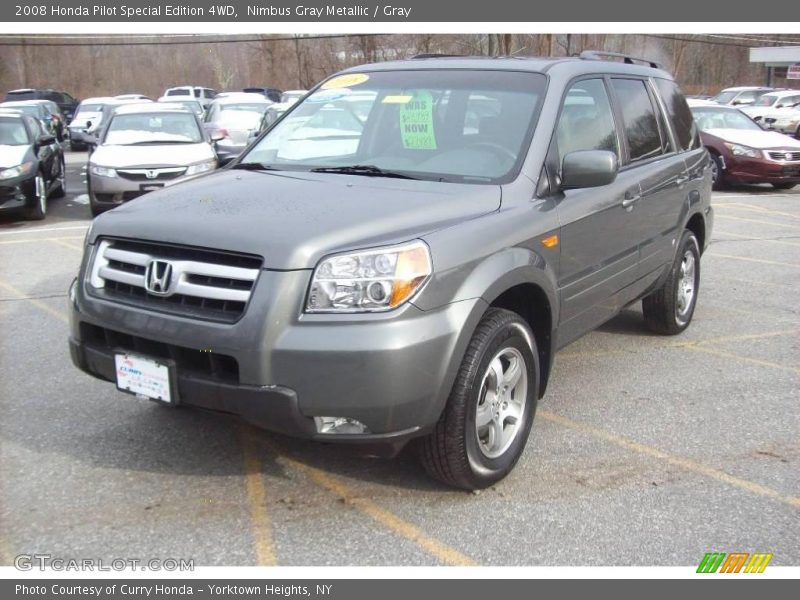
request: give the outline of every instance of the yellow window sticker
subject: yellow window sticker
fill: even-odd
[[[409,95],[386,95],[382,101],[382,103],[387,104],[406,104],[412,100],[413,96]]]
[[[433,119],[433,97],[429,91],[422,90],[414,93],[412,99],[401,107],[399,112],[402,143],[405,149],[428,150],[435,150],[437,147]]]
[[[361,84],[369,80],[369,75],[356,73],[357,74],[349,74],[336,77],[324,83],[320,88],[325,90],[332,89],[345,88]]]

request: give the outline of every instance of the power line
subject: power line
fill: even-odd
[[[385,34],[324,34],[320,35],[269,37],[265,36],[233,39],[229,38],[200,40],[192,39],[149,41],[105,41],[83,42],[38,42],[30,43],[24,40],[15,42],[0,41],[0,46],[39,47],[91,47],[100,46],[104,47],[111,46],[151,46],[205,44],[223,44],[257,42],[301,41],[327,39],[341,39],[357,37],[377,37]]]

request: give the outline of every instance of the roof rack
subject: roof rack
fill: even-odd
[[[438,58],[464,58],[465,55],[454,54],[438,53],[423,53],[411,57],[411,60],[427,59]]]
[[[633,64],[636,62],[643,63],[653,68],[659,69],[664,68],[659,63],[643,58],[635,57],[620,53],[591,50],[585,50],[580,53],[579,58],[586,60],[603,60],[604,57],[622,58],[625,64]]]

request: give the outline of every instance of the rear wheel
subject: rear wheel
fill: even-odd
[[[787,183],[772,183],[773,188],[777,189],[778,190],[789,190],[794,188],[798,184],[794,183],[790,183],[786,182]]]
[[[66,172],[65,159],[62,157],[59,168],[59,173],[57,177],[56,186],[51,195],[54,198],[63,198],[66,194]]]
[[[421,444],[421,459],[429,474],[448,485],[470,490],[485,488],[502,479],[513,469],[524,449],[534,417],[538,396],[538,356],[534,336],[525,321],[513,311],[492,308],[484,315],[470,342],[446,406],[434,430]]]
[[[698,296],[700,277],[700,251],[696,237],[691,231],[685,230],[681,238],[677,254],[666,280],[660,288],[642,300],[644,318],[648,327],[655,332],[668,335],[674,335],[682,332],[688,327],[692,319]]]
[[[33,220],[41,220],[45,218],[47,210],[47,185],[43,175],[40,171],[37,175],[34,181],[33,197],[28,199],[29,203],[27,210],[27,217]]]

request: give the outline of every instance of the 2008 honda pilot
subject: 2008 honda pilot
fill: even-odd
[[[689,326],[698,297],[701,258],[712,228],[710,164],[684,99],[669,75],[655,65],[625,57],[624,63],[589,52],[576,59],[424,58],[362,66],[328,78],[250,146],[229,168],[143,197],[98,217],[87,235],[85,255],[71,295],[71,355],[77,367],[130,393],[167,403],[234,413],[266,429],[324,441],[364,443],[395,451],[416,437],[424,465],[438,480],[467,489],[484,488],[505,476],[517,462],[528,439],[538,399],[544,394],[556,351],[641,298],[645,322],[656,332],[675,335]]]

